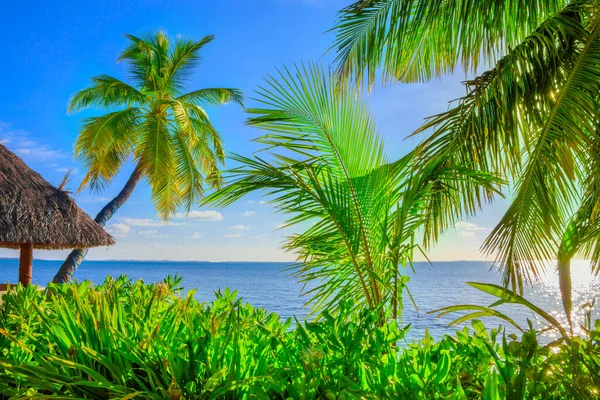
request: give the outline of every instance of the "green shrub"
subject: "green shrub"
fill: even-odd
[[[403,341],[405,331],[392,324],[381,324],[381,314],[373,311],[354,312],[353,305],[343,303],[335,317],[325,312],[314,323],[282,321],[277,315],[244,303],[232,292],[217,293],[211,304],[197,302],[193,290],[182,296],[177,278],[168,278],[159,284],[145,284],[122,277],[116,280],[109,278],[101,285],[94,287],[88,282],[59,286],[50,285],[46,294],[33,287],[18,287],[4,296],[4,304],[0,311],[0,392],[7,398],[177,399],[246,398],[304,399],[397,398],[419,399],[508,398],[593,398],[600,383],[599,326],[585,339],[574,339],[571,345],[561,344],[558,351],[539,344],[534,330],[520,337],[505,335],[501,329],[487,331],[481,322],[473,321],[474,330],[465,329],[436,342],[428,335],[418,342],[408,344]]]

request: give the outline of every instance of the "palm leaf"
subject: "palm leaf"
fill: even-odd
[[[522,292],[521,276],[529,280],[536,279],[543,266],[540,261],[552,259],[558,251],[556,243],[562,233],[565,222],[573,212],[575,202],[580,195],[574,180],[583,173],[575,168],[579,166],[572,159],[590,144],[589,136],[596,130],[598,111],[595,99],[600,80],[600,70],[597,66],[600,59],[600,24],[596,24],[575,52],[576,57],[562,84],[554,102],[544,115],[543,124],[536,130],[527,153],[528,163],[519,177],[516,197],[504,217],[485,242],[484,248],[490,252],[497,251],[498,259],[505,267],[505,284],[512,283],[514,291],[517,284]],[[524,269],[523,262],[528,262],[528,271]]]
[[[218,88],[205,88],[207,89],[202,89],[182,95],[177,98],[178,101],[192,103],[198,106],[215,105],[219,105],[234,102],[243,106],[243,97],[240,91],[236,89]]]
[[[166,123],[162,120],[147,116],[144,124],[144,128],[141,132],[140,144],[136,150],[136,161],[145,174],[147,180],[152,190],[152,199],[156,209],[160,217],[166,220],[181,204],[181,197],[175,180],[176,172],[173,147],[173,140]]]
[[[223,189],[207,198],[207,203],[224,206],[253,191],[264,190],[272,197],[271,202],[278,211],[291,215],[286,223],[291,226],[311,221],[315,223],[304,232],[290,238],[284,247],[296,253],[300,262],[295,274],[303,281],[323,282],[308,293],[312,296],[313,312],[343,299],[353,299],[354,303],[374,306],[384,299],[381,275],[384,266],[379,260],[378,248],[382,235],[379,220],[389,204],[378,195],[391,192],[389,174],[375,172],[386,164],[381,140],[376,134],[374,125],[364,105],[357,100],[354,92],[326,75],[319,67],[313,66],[298,66],[294,71],[283,69],[276,78],[268,77],[266,86],[258,92],[258,100],[267,107],[249,110],[254,115],[247,123],[270,132],[257,139],[272,155],[272,160],[234,156],[234,160],[243,166],[227,172],[228,182]]]
[[[96,190],[102,189],[118,172],[122,166],[132,154],[137,144],[138,136],[138,131],[142,122],[142,110],[137,108],[128,108],[123,110],[109,113],[99,117],[92,117],[87,119],[75,143],[75,156],[83,162],[88,171],[80,186],[80,190],[89,185]]]
[[[346,76],[353,76],[359,80],[364,76],[372,83],[378,70],[382,70],[384,78],[411,82],[422,81],[453,71],[461,63],[465,71],[476,72],[481,63],[479,59],[483,55],[483,62],[494,62],[510,49],[517,45],[543,21],[568,4],[565,0],[539,0],[524,2],[519,0],[498,2],[476,2],[465,0],[450,1],[361,0],[343,9],[333,30],[337,36],[333,46],[337,52],[336,60],[339,72]]]
[[[165,85],[175,92],[180,92],[183,88],[186,80],[197,65],[200,59],[199,52],[204,46],[214,40],[214,35],[208,35],[197,41],[187,40],[180,38],[177,40],[167,59],[165,70]]]
[[[68,111],[78,111],[93,106],[108,107],[137,105],[142,104],[145,100],[145,96],[139,91],[133,87],[117,79],[107,75],[100,75],[92,78],[93,85],[74,94],[69,101]]]
[[[267,195],[276,210],[287,215],[286,226],[303,229],[287,239],[284,248],[296,254],[299,262],[292,267],[297,278],[313,287],[306,292],[314,313],[343,301],[350,301],[357,307],[385,307],[396,318],[404,284],[399,279],[399,267],[411,261],[413,250],[417,248],[414,239],[426,220],[423,210],[436,199],[432,188],[440,182],[474,178],[478,173],[465,169],[438,168],[417,176],[412,176],[414,155],[410,154],[398,161],[389,163],[371,117],[355,90],[331,76],[326,75],[320,67],[309,65],[279,71],[277,77],[269,76],[258,92],[258,100],[263,107],[247,110],[252,116],[247,123],[268,132],[255,140],[263,146],[261,156],[247,157],[235,155],[231,158],[241,166],[225,172],[225,187],[205,198],[205,204],[224,207],[252,192],[259,191]],[[489,190],[493,184],[487,176],[479,182]]]

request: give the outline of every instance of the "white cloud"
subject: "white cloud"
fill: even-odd
[[[156,230],[141,230],[143,231],[138,231],[138,234],[145,237],[150,238],[165,238],[170,236],[170,235],[162,233],[163,234],[160,233]]]
[[[481,231],[488,230],[489,228],[476,225],[477,224],[461,221],[460,221],[455,224],[455,228],[460,230],[473,231]]]
[[[244,235],[245,234],[239,233],[235,233],[237,234],[228,234],[224,235],[224,237],[229,238],[238,238]]]
[[[202,238],[202,237],[199,232],[194,232],[194,234],[190,237],[194,239],[198,239]]]
[[[267,201],[261,201],[263,200],[259,201],[259,204],[263,205],[267,204]]]
[[[255,211],[247,210],[241,215],[248,217],[248,216],[252,216],[256,215],[256,212]]]
[[[8,144],[10,149],[18,155],[27,161],[42,162],[52,160],[59,158],[71,158],[71,154],[64,151],[52,148],[48,145],[29,138],[29,134],[25,131],[12,129],[8,124],[0,122],[0,142],[4,144]]]
[[[460,233],[459,231],[459,236],[463,238],[473,238],[475,237],[475,233],[471,231],[461,231]]]
[[[125,224],[133,226],[142,227],[149,227],[170,226],[174,226],[183,225],[180,223],[176,223],[169,221],[164,221],[149,219],[124,218],[123,218],[120,220]]]
[[[130,230],[131,229],[129,225],[122,223],[115,223],[117,224],[112,224],[106,227],[106,231],[110,233],[112,236],[117,237],[126,237]]]
[[[36,144],[29,147],[17,147],[13,149],[16,154],[24,158],[27,158],[31,160],[41,161],[52,160],[58,158],[66,158],[70,156],[63,151],[51,149],[48,145],[42,145]]]
[[[189,242],[172,243],[162,239],[156,239],[156,244],[145,241],[118,240],[116,245],[105,248],[92,248],[86,259],[95,260],[123,260],[127,259],[138,260],[167,260],[190,261],[262,261],[291,262],[296,258],[296,254],[286,252],[273,244],[257,240],[250,241],[243,238],[235,239],[227,239],[221,238],[221,244],[206,243],[202,240],[195,241],[192,247]],[[68,254],[69,250],[59,251],[49,252],[39,252],[40,258],[53,258],[63,261]],[[0,249],[0,257],[18,257],[18,251],[6,249]]]
[[[104,202],[106,203],[113,199],[111,199],[111,198],[99,196],[85,196],[87,197],[82,197],[78,199],[79,204],[80,203],[91,203]]]
[[[57,172],[63,173],[65,174],[70,172],[72,176],[73,175],[77,175],[79,172],[79,170],[77,168],[61,167],[56,169]]]
[[[240,225],[236,225],[229,227],[229,229],[234,230],[245,230],[250,229],[249,226],[247,226],[239,224]]]
[[[182,219],[184,218],[189,219],[194,219],[212,221],[218,221],[223,219],[222,214],[216,211],[212,210],[205,211],[191,211],[188,213],[177,213],[174,217]]]

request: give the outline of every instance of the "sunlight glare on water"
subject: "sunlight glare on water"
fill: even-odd
[[[492,264],[487,262],[476,262],[459,261],[453,262],[415,263],[416,274],[404,272],[412,277],[408,285],[419,308],[418,313],[405,295],[403,323],[412,323],[411,337],[422,337],[426,326],[434,338],[453,331],[447,325],[462,314],[452,314],[437,318],[428,312],[444,307],[459,304],[491,305],[497,298],[470,287],[465,282],[476,282],[501,284],[502,273],[496,268],[490,268]],[[555,264],[549,263],[541,281],[525,289],[525,298],[557,319],[564,327],[568,328],[567,320],[562,305],[558,280],[555,269]],[[580,325],[584,319],[584,312],[582,306],[592,303],[600,290],[600,281],[591,274],[589,262],[583,261],[573,261],[572,269],[574,333],[581,333]],[[497,309],[514,319],[521,326],[526,328],[528,319],[532,321],[535,328],[542,329],[546,324],[524,306],[512,304],[504,304]],[[484,318],[483,321],[489,329],[505,323],[497,318]],[[600,318],[599,307],[595,305],[591,319]],[[557,337],[553,332],[546,332],[545,336],[548,341]]]
[[[574,260],[571,266],[571,275],[573,291],[573,332],[577,335],[583,334],[581,327],[584,323],[585,313],[593,305],[592,310],[597,319],[599,314],[598,308],[594,303],[596,297],[600,291],[600,280],[592,274],[590,261],[581,260]],[[568,328],[568,324],[561,300],[560,289],[558,277],[553,264],[549,263],[541,282],[530,289],[534,297],[540,299],[545,303],[554,307],[544,308],[566,328]],[[556,333],[547,333],[551,337],[557,337]]]

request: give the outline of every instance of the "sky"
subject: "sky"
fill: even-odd
[[[0,140],[54,185],[58,185],[67,171],[73,169],[72,179],[66,188],[76,191],[85,172],[81,164],[73,158],[73,145],[83,118],[99,114],[98,109],[70,115],[66,110],[69,96],[88,85],[93,75],[108,74],[127,81],[126,65],[117,63],[117,56],[128,44],[123,34],[141,35],[159,30],[197,40],[211,33],[216,39],[204,48],[201,63],[190,78],[189,90],[207,87],[233,87],[244,91],[247,108],[254,105],[253,92],[269,73],[284,65],[303,62],[319,62],[329,68],[334,58],[329,49],[334,35],[326,32],[333,26],[338,10],[349,4],[350,0],[270,0],[178,1],[172,0],[122,1],[112,0],[87,2],[64,0],[49,7],[47,1],[11,2],[3,5],[0,17],[0,35],[3,49],[2,56],[3,95],[0,99]],[[294,232],[293,228],[280,229],[285,217],[278,214],[258,195],[245,198],[225,209],[199,208],[187,215],[178,215],[167,223],[159,221],[150,200],[150,189],[142,183],[106,227],[118,242],[114,247],[91,249],[88,259],[105,259],[236,261],[291,261],[295,256],[280,249],[285,237]],[[463,74],[457,73],[423,84],[399,84],[375,88],[366,98],[391,159],[399,158],[411,149],[420,138],[405,140],[427,117],[447,110],[449,101],[464,95]],[[506,200],[484,208],[475,218],[463,220],[443,235],[438,245],[427,254],[431,260],[484,260],[478,248],[506,209]],[[213,123],[222,135],[226,151],[248,156],[259,148],[251,140],[261,132],[244,125],[245,114],[239,106],[231,104],[208,110]],[[121,189],[132,170],[128,164],[102,193],[86,191],[72,194],[78,204],[93,217]],[[62,259],[66,251],[45,251],[34,256],[49,259]],[[17,257],[15,250],[0,249],[0,257]]]

